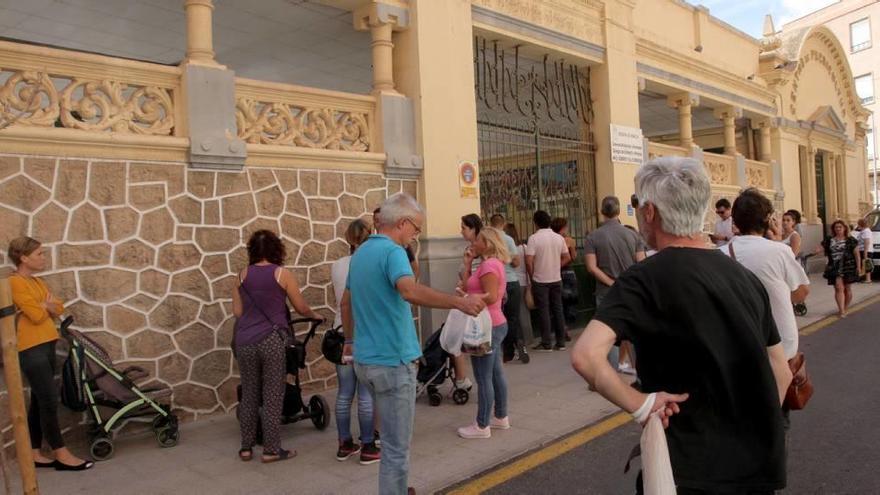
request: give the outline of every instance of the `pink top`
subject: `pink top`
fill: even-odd
[[[498,279],[498,299],[492,304],[487,306],[493,326],[498,326],[506,322],[502,309],[503,299],[506,293],[506,279],[504,265],[501,261],[496,258],[489,258],[484,260],[470,277],[467,282],[467,292],[470,294],[480,294],[484,293],[480,280],[483,276],[491,273],[496,275]]]

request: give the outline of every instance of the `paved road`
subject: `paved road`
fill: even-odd
[[[876,415],[880,408],[880,367],[877,362],[880,351],[880,304],[875,304],[800,340],[801,348],[808,357],[808,367],[817,390],[806,411],[792,413],[791,448],[788,466],[788,494],[880,494],[880,429]],[[633,493],[635,476],[638,466],[627,475],[623,475],[623,466],[630,449],[638,442],[640,431],[634,424],[628,424],[498,486],[487,492],[496,494],[529,493],[551,494],[574,493],[615,495]]]

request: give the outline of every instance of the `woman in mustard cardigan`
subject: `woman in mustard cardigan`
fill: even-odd
[[[62,471],[79,471],[91,468],[94,463],[77,458],[65,447],[58,419],[58,391],[55,381],[56,361],[55,348],[59,335],[54,321],[63,311],[63,303],[52,295],[45,283],[33,275],[46,268],[46,258],[40,243],[30,237],[20,237],[11,241],[8,250],[9,259],[16,265],[16,272],[9,278],[14,303],[20,313],[17,323],[17,343],[21,369],[31,387],[31,399],[28,415],[28,424],[36,467],[52,468]],[[54,453],[55,459],[49,458],[42,454],[41,447],[44,436]]]

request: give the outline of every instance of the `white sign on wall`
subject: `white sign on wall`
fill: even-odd
[[[641,166],[644,160],[643,137],[642,130],[639,128],[630,127],[611,124],[611,140],[611,156],[612,162],[633,164]]]

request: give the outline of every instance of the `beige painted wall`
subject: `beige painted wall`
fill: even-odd
[[[409,30],[396,35],[395,64],[399,90],[414,100],[417,135],[417,146],[424,161],[424,173],[420,198],[427,208],[428,215],[424,232],[429,237],[458,236],[460,215],[480,211],[479,200],[460,198],[457,168],[461,161],[478,162],[476,114],[472,53],[471,3],[467,0],[450,0],[439,2],[432,0],[413,0],[410,5],[411,22]]]

